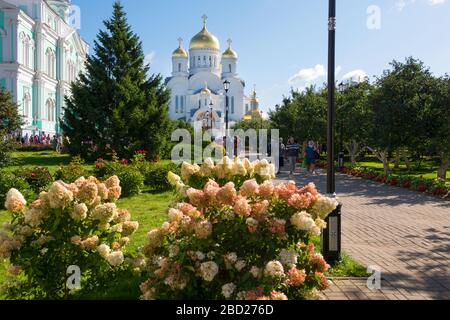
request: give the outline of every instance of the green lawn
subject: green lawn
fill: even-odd
[[[394,168],[394,164],[391,163],[390,168],[391,173],[395,175],[408,175],[417,177],[421,177],[432,180],[437,178],[437,165],[431,161],[423,161],[420,165],[416,162],[411,162],[411,170],[408,170],[405,164],[403,163],[400,164],[399,168]],[[380,162],[369,158],[364,161],[357,162],[357,166],[372,169],[378,171],[383,172],[383,164]],[[447,174],[447,181],[450,182],[450,170]],[[347,165],[351,165],[348,162]]]

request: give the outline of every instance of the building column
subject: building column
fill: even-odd
[[[33,119],[32,126],[37,128],[39,132],[41,129],[42,131],[42,81],[40,73],[38,72],[35,77],[33,83],[33,88],[32,93],[33,91],[32,115]]]
[[[35,70],[38,72],[43,72],[43,62],[42,57],[44,56],[43,51],[43,40],[44,42],[42,23],[40,22],[36,22],[35,29]]]

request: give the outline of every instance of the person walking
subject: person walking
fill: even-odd
[[[285,166],[284,160],[285,158],[286,147],[283,142],[283,138],[280,138],[279,143],[279,166],[277,174],[279,174],[281,170],[281,168]]]
[[[313,141],[310,141],[308,144],[307,149],[306,147],[305,155],[309,172],[313,174],[314,175],[316,175],[316,164],[317,156],[318,152]]]
[[[300,149],[300,145],[296,143],[295,139],[292,136],[288,141],[287,145],[286,146],[286,155],[289,161],[290,177],[291,175],[292,177],[295,172],[298,157]]]

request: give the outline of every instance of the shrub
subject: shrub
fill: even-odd
[[[20,145],[17,147],[17,151],[24,152],[32,152],[51,151],[55,151],[55,148],[50,144],[32,144],[28,145]]]
[[[320,234],[325,224],[323,219],[337,207],[337,201],[320,196],[312,183],[301,189],[290,183],[274,186],[271,181],[259,184],[254,180],[245,181],[240,190],[235,189],[234,184],[229,183],[222,187],[212,180],[206,184],[205,189],[188,189],[186,201],[178,204],[169,210],[168,221],[160,228],[148,233],[149,244],[143,249],[148,259],[149,279],[141,285],[142,299],[196,299],[215,300],[230,299],[245,300],[268,299],[276,300],[297,299],[304,299],[313,288],[324,289],[329,285],[324,273],[330,268],[321,255],[316,253],[311,240]]]
[[[144,175],[145,179],[145,185],[149,187],[153,190],[160,191],[165,191],[171,189],[171,186],[168,180],[168,176],[169,172],[173,172],[176,174],[180,174],[180,166],[176,164],[172,163],[167,164],[159,163],[146,163],[146,167],[141,167],[141,171]]]
[[[442,197],[446,196],[448,192],[448,188],[445,181],[441,179],[436,179],[438,180],[434,180],[430,185],[429,190],[433,195],[437,196]]]
[[[122,196],[127,197],[132,196],[140,194],[144,186],[144,177],[141,173],[141,167],[147,162],[138,162],[132,161],[132,165],[127,164],[129,162],[119,161],[117,157],[113,156],[113,161],[107,161],[101,158],[97,159],[94,170],[94,175],[100,179],[104,179],[115,175],[118,176],[121,181],[122,189]]]
[[[6,194],[10,189],[14,188],[20,191],[23,195],[27,201],[32,201],[36,198],[36,194],[28,183],[23,179],[15,174],[8,172],[4,171],[0,171],[0,208],[3,209],[6,198]]]
[[[132,166],[124,165],[120,165],[115,172],[115,173],[119,178],[121,182],[123,196],[126,197],[132,196],[140,194],[144,186],[144,177],[136,167]]]
[[[33,168],[26,168],[17,170],[13,173],[25,180],[32,188],[34,192],[38,194],[43,191],[53,182],[53,178],[50,172],[47,168],[43,167],[37,167]]]
[[[80,177],[85,177],[89,174],[83,166],[84,164],[84,160],[80,159],[82,158],[78,156],[72,159],[69,165],[63,166],[62,166],[56,171],[55,176],[55,180],[61,180],[67,183],[71,183],[75,181]]]
[[[84,291],[90,291],[102,284],[108,277],[113,268],[122,266],[125,257],[122,251],[129,241],[129,237],[138,227],[138,223],[130,220],[130,215],[127,210],[117,208],[114,202],[119,199],[121,190],[119,178],[113,177],[102,183],[93,177],[87,179],[81,178],[74,183],[55,182],[47,192],[42,192],[38,199],[27,207],[22,195],[15,189],[9,190],[6,205],[12,216],[11,222],[5,225],[6,233],[0,233],[0,258],[9,258],[12,267],[11,272],[25,280],[27,288],[32,290],[31,297],[36,298],[45,298],[50,299],[67,298],[72,292],[66,286],[68,267],[77,266],[81,271],[81,285]]]

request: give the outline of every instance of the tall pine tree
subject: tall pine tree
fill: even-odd
[[[68,149],[73,154],[81,155],[88,158],[104,156],[112,150],[116,151],[120,156],[129,157],[137,150],[146,150],[150,159],[156,159],[168,144],[172,125],[168,115],[168,105],[170,96],[163,84],[161,75],[148,76],[150,66],[145,64],[145,58],[140,39],[132,30],[128,23],[123,7],[120,2],[116,2],[113,7],[113,14],[112,18],[104,22],[106,29],[100,31],[94,44],[94,54],[86,60],[86,74],[81,74],[78,81],[72,84],[72,97],[66,97],[67,108],[61,126],[69,141]]]

